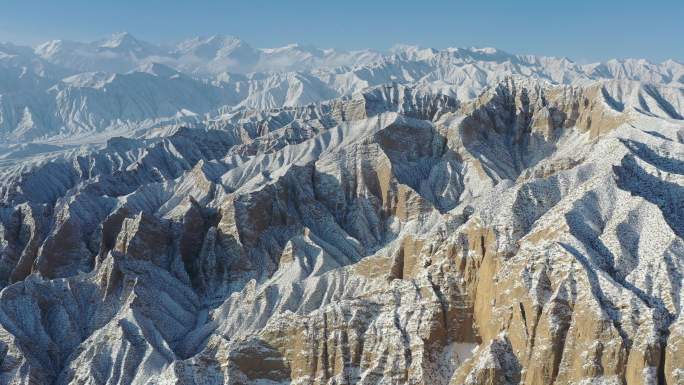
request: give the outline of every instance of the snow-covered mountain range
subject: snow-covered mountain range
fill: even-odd
[[[425,385],[684,384],[684,65],[674,61],[655,63],[637,59],[582,65],[568,59],[511,54],[488,48],[434,50],[400,45],[387,52],[323,50],[295,45],[262,50],[230,37],[193,38],[168,48],[144,42],[124,33],[91,43],[52,41],[34,48],[0,44],[0,384],[162,385],[407,384]]]
[[[325,50],[294,44],[282,47],[269,49],[257,49],[235,37],[226,36],[197,37],[184,40],[171,47],[157,46],[140,40],[127,33],[117,33],[106,39],[88,43],[57,40],[47,42],[36,47],[35,54],[51,63],[79,71],[130,72],[145,64],[154,63],[165,64],[180,71],[200,75],[215,75],[223,72],[238,73],[281,71],[305,71],[319,68],[368,63],[380,59],[383,54],[369,50],[347,52],[330,49]]]
[[[658,89],[654,95],[636,92],[631,102],[638,104],[641,96],[658,99],[663,108],[674,111],[682,105],[681,94],[675,90],[684,84],[684,65],[674,61],[655,63],[633,59],[581,65],[564,58],[515,55],[492,49],[425,49],[409,46],[398,46],[385,53],[367,50],[348,52],[292,45],[269,49],[256,49],[236,38],[218,36],[188,39],[170,47],[159,46],[139,40],[127,33],[118,33],[106,39],[88,43],[55,40],[39,45],[34,49],[6,44],[0,45],[0,141],[13,142],[67,138],[87,134],[137,129],[182,121],[191,116],[205,117],[240,108],[267,109],[288,106],[299,106],[351,95],[368,87],[391,83],[416,84],[463,100],[474,99],[486,86],[512,75],[542,79],[554,84],[577,84],[597,80],[632,80],[673,87],[675,91]]]

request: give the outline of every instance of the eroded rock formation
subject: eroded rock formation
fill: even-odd
[[[101,151],[67,152],[27,167],[5,166],[0,220],[0,383],[25,384],[581,384],[684,384],[684,318],[681,301],[684,266],[684,123],[650,103],[665,103],[658,91],[628,82],[562,86],[510,77],[469,102],[398,85],[375,88],[363,94],[307,107],[244,112],[201,129],[185,128],[163,138],[113,139]],[[632,94],[646,95],[634,106]]]

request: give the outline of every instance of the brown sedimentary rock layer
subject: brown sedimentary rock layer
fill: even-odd
[[[185,129],[141,149],[119,139],[99,157],[77,159],[68,164],[84,177],[51,202],[30,202],[30,195],[13,194],[2,208],[0,279],[5,287],[0,294],[0,382],[14,383],[301,384],[682,384],[684,332],[681,309],[681,279],[684,269],[680,198],[683,188],[681,124],[630,110],[605,85],[557,86],[511,78],[464,104],[444,95],[429,95],[396,85],[320,105],[267,113],[242,110],[243,126],[216,128],[219,133]],[[285,115],[298,117],[283,126],[278,123]],[[20,191],[28,176],[7,191]],[[654,121],[662,124],[662,132],[653,134]]]

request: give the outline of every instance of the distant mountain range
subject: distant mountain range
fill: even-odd
[[[293,44],[284,47],[269,49],[257,49],[235,37],[226,36],[197,37],[184,40],[171,47],[158,46],[138,39],[127,33],[117,33],[106,39],[87,43],[58,40],[50,41],[37,46],[34,53],[49,62],[69,69],[83,71],[127,72],[149,63],[161,63],[184,72],[201,75],[215,75],[223,72],[240,73],[275,71],[299,71],[368,63],[380,59],[382,54],[371,50],[353,51],[349,52],[330,49],[325,50]]]
[[[169,48],[142,41],[126,33],[117,33],[106,39],[88,43],[57,40],[46,42],[33,49],[7,43],[0,45],[0,140],[7,142],[64,138],[109,131],[136,130],[185,119],[192,116],[216,115],[220,111],[243,108],[267,109],[288,106],[299,106],[353,94],[369,87],[390,83],[421,84],[435,91],[465,99],[475,98],[486,85],[512,75],[539,78],[554,84],[575,84],[596,80],[632,80],[670,87],[682,87],[684,80],[684,65],[674,61],[654,63],[639,59],[613,60],[603,63],[581,65],[564,58],[515,55],[490,48],[472,48],[424,49],[412,46],[398,46],[385,53],[370,50],[350,51],[326,50],[296,45],[267,49],[257,49],[234,37],[219,36],[187,39]],[[676,111],[681,104],[681,93],[657,89],[656,99],[672,104],[673,108],[661,107],[667,112]]]

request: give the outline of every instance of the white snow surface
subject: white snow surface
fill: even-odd
[[[276,48],[258,49],[235,37],[219,36],[190,38],[172,46],[162,46],[140,40],[127,33],[117,33],[107,38],[89,43],[55,40],[38,45],[35,49],[5,43],[0,45],[0,142],[20,142],[70,137],[105,131],[148,128],[181,116],[216,114],[220,109],[268,109],[286,106],[300,106],[353,94],[369,87],[390,83],[417,84],[466,100],[474,98],[487,86],[513,75],[543,79],[556,84],[574,84],[602,80],[636,81],[657,86],[653,91],[648,88],[633,92],[631,103],[635,105],[655,94],[665,102],[667,115],[681,111],[684,64],[671,60],[656,64],[640,59],[611,60],[603,63],[582,65],[565,58],[510,54],[493,48],[449,48],[440,50],[409,46],[398,46],[386,52],[368,50],[344,51],[311,47],[294,44]]]

